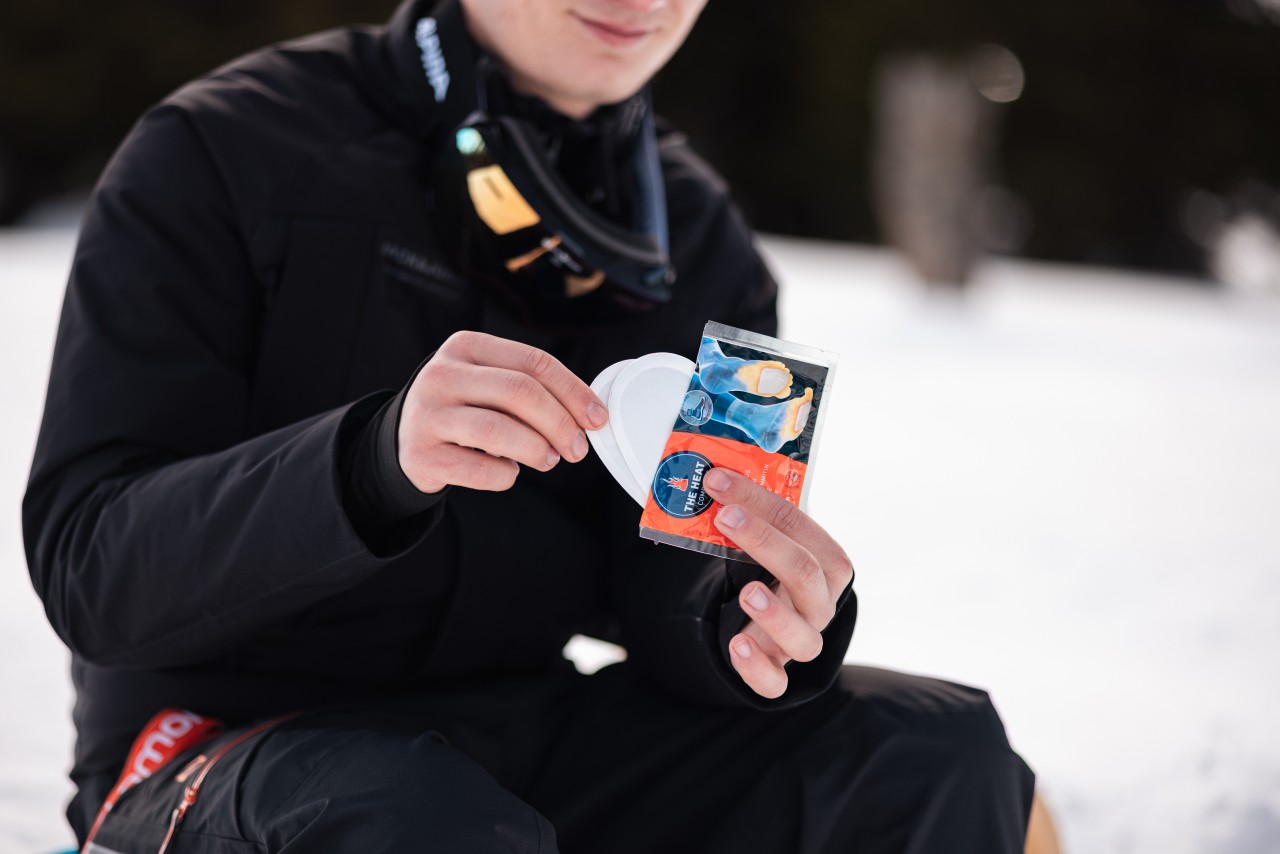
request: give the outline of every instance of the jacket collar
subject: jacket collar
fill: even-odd
[[[395,11],[382,36],[385,53],[391,64],[395,100],[408,115],[401,118],[424,135],[442,126],[451,128],[460,125],[478,106],[476,91],[476,67],[483,54],[466,29],[461,7],[457,0],[406,0]]]
[[[564,117],[536,98],[514,94],[504,80],[486,86],[487,104],[481,105],[477,85],[481,63],[497,64],[475,42],[467,29],[459,0],[407,0],[396,9],[383,34],[384,48],[392,69],[394,97],[403,113],[400,120],[425,135],[441,127],[454,129],[483,105],[502,114],[517,115],[539,127],[545,133],[595,134],[607,127],[610,137],[627,140],[639,131],[643,117],[649,109],[647,89],[616,105],[606,105],[580,122]]]

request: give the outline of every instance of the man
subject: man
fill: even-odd
[[[673,132],[655,131],[643,86],[686,37],[703,5],[695,0],[408,0],[385,28],[327,33],[241,59],[180,90],[142,119],[108,167],[91,201],[72,270],[23,520],[31,573],[54,626],[73,652],[78,737],[69,820],[92,850],[487,851],[1019,851],[1033,786],[984,693],[963,686],[841,665],[856,615],[847,555],[816,521],[735,473],[716,469],[705,479],[723,530],[761,565],[727,562],[639,540],[636,508],[589,453],[584,433],[609,417],[585,383],[608,364],[654,351],[691,351],[706,319],[773,333],[775,288],[723,186]],[[100,811],[141,728],[165,707],[225,721],[223,733],[169,762]],[[630,660],[588,678],[574,673],[559,651],[577,631],[623,643]]]

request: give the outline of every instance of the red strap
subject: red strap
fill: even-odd
[[[149,777],[187,749],[210,739],[223,727],[217,719],[207,718],[185,710],[164,709],[151,719],[135,740],[117,783],[100,808],[85,843],[86,850],[106,816],[126,791]]]

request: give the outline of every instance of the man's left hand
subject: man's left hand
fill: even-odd
[[[820,525],[790,502],[741,475],[720,467],[708,472],[702,484],[714,499],[724,505],[715,519],[716,527],[778,580],[776,592],[758,580],[745,585],[739,595],[740,604],[752,621],[728,642],[733,667],[752,690],[768,699],[783,695],[789,682],[784,666],[789,661],[812,661],[822,651],[822,632],[834,616],[836,604],[852,580],[853,568],[843,549]]]

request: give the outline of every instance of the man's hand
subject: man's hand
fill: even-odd
[[[546,472],[563,458],[575,463],[585,457],[589,447],[583,429],[598,429],[608,420],[605,408],[589,387],[550,354],[521,343],[471,331],[452,334],[416,376],[404,400],[398,432],[399,465],[416,488],[431,494],[451,484],[482,490],[499,491],[512,487],[521,464]]]
[[[852,581],[853,568],[845,552],[822,527],[792,504],[741,475],[720,467],[708,472],[702,483],[714,499],[723,504],[715,520],[717,528],[779,580],[776,592],[757,580],[748,584],[740,591],[739,602],[752,621],[728,642],[733,667],[754,692],[770,699],[783,695],[789,681],[783,666],[790,660],[811,661],[822,651],[822,632],[833,618],[837,601]]]

